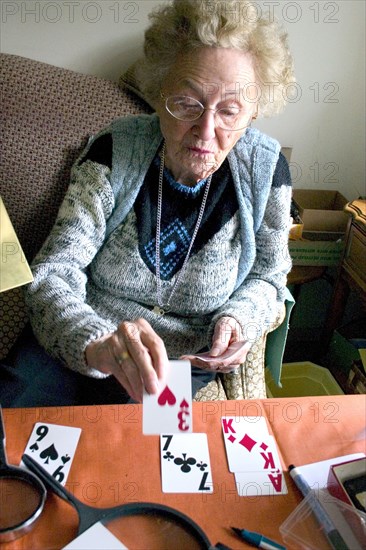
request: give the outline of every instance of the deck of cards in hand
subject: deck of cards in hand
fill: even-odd
[[[229,470],[235,474],[236,485],[239,496],[254,496],[287,494],[287,489],[274,437],[269,434],[265,418],[254,416],[242,417],[225,417],[221,419]]]
[[[157,394],[150,395],[145,393],[143,399],[143,434],[148,435],[160,435],[160,457],[162,480],[162,491],[168,493],[213,493],[213,486],[207,436],[205,433],[193,433],[192,410],[191,364],[187,361],[170,361],[167,375],[164,383]]]

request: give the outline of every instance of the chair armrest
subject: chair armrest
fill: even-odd
[[[270,332],[268,332],[265,356],[265,365],[271,373],[273,379],[277,385],[281,386],[280,380],[281,378],[282,365],[289,326],[290,315],[295,302],[295,301],[287,287],[286,292],[282,319],[274,326]]]

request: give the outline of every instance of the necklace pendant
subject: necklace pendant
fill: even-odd
[[[156,314],[160,315],[164,315],[165,313],[164,309],[159,306],[156,305],[155,307],[154,305],[153,312]]]

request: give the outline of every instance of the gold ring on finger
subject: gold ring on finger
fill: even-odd
[[[125,351],[121,353],[121,354],[118,358],[118,363],[120,364],[125,361],[131,358],[130,354],[126,351]]]

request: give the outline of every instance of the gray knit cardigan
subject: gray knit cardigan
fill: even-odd
[[[285,300],[286,276],[291,266],[288,253],[291,189],[289,185],[271,185],[280,149],[278,142],[255,129],[248,129],[228,155],[239,207],[238,213],[196,254],[189,259],[186,270],[176,291],[170,312],[162,317],[153,313],[152,308],[156,303],[156,279],[138,254],[136,219],[133,206],[148,169],[162,142],[159,118],[154,114],[120,118],[92,139],[82,157],[98,136],[111,132],[113,140],[112,169],[88,160],[74,164],[70,186],[61,207],[54,227],[32,265],[34,281],[26,290],[26,299],[33,329],[40,342],[51,355],[59,359],[72,369],[91,376],[104,377],[102,373],[87,367],[84,351],[88,343],[114,330],[122,320],[145,317],[164,341],[170,358],[197,351],[210,344],[214,325],[220,317],[228,315],[238,320],[247,338],[256,339],[277,317]],[[169,281],[162,281],[162,293],[168,296],[175,281],[175,276]]]

